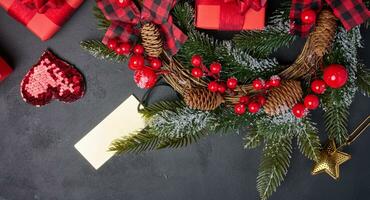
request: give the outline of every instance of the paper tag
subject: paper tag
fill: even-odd
[[[107,151],[112,141],[118,138],[120,138],[129,134],[136,130],[141,129],[145,127],[145,123],[142,117],[138,112],[137,108],[140,102],[132,95],[127,99],[94,128],[78,142],[74,146],[87,160],[95,169],[98,169],[115,154],[115,152]]]

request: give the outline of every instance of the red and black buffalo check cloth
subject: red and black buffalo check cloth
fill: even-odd
[[[172,54],[176,54],[182,44],[186,41],[187,37],[180,29],[173,24],[173,20],[169,13],[176,3],[176,0],[144,0],[142,5],[141,12],[134,2],[129,3],[126,7],[120,7],[116,2],[116,0],[97,0],[97,4],[104,14],[106,18],[112,22],[103,39],[103,43],[107,43],[110,38],[118,38],[123,41],[136,41],[140,25],[147,22],[151,22],[159,25],[161,31],[165,39],[165,48]]]
[[[334,14],[341,22],[347,31],[354,27],[366,21],[370,17],[370,13],[369,11],[361,0],[325,0],[328,5],[332,8]],[[319,13],[323,6],[322,0],[293,0],[290,13],[290,30],[292,34],[299,35],[304,37],[308,35],[311,30],[313,29],[314,25],[310,24],[303,24],[301,20],[301,14],[303,11],[311,9]]]

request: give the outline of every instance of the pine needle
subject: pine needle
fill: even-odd
[[[357,77],[357,84],[361,92],[364,96],[370,97],[370,70],[365,68],[366,67],[362,64],[360,64],[359,68],[358,66]]]
[[[99,30],[106,31],[111,24],[111,22],[107,19],[105,17],[102,11],[96,6],[94,6],[93,9],[93,13],[97,21],[97,29]]]
[[[321,147],[320,140],[317,134],[317,130],[307,119],[304,125],[305,127],[297,136],[297,140],[298,146],[302,154],[306,156],[308,158],[312,160],[317,161],[319,157],[319,151]]]
[[[80,44],[81,48],[88,52],[92,55],[98,59],[103,60],[107,60],[115,62],[124,62],[127,60],[127,56],[119,55],[114,52],[104,45],[101,41],[97,40],[85,40],[87,41],[82,41]]]

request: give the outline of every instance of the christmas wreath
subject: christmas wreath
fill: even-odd
[[[339,12],[338,1],[329,1],[326,5],[320,1],[306,2],[304,6],[296,6],[301,3],[293,0],[292,11],[288,3],[281,6],[270,19],[263,30],[240,31],[231,40],[221,41],[194,27],[195,11],[190,2],[182,1],[176,4],[173,0],[152,1],[106,0],[97,0],[97,7],[93,9],[100,29],[107,32],[102,40],[89,40],[81,42],[81,46],[97,58],[122,63],[128,62],[128,67],[134,71],[134,81],[142,88],[149,89],[160,83],[167,83],[182,97],[173,101],[161,101],[139,109],[147,123],[145,128],[113,142],[110,149],[118,154],[130,152],[140,152],[157,149],[182,147],[191,144],[208,135],[234,132],[244,135],[244,148],[251,149],[264,145],[257,180],[257,186],[261,199],[267,199],[280,185],[288,171],[292,150],[292,144],[294,137],[302,154],[316,163],[312,172],[314,174],[324,171],[334,178],[339,178],[339,165],[349,159],[349,155],[336,150],[336,145],[342,146],[350,143],[354,136],[348,136],[347,125],[350,105],[357,91],[361,91],[366,96],[370,96],[370,73],[360,61],[358,57],[358,48],[362,48],[360,28],[361,19],[367,20],[369,13],[360,0],[356,8],[363,8],[362,15]],[[278,49],[289,46],[299,37],[295,35],[308,36],[303,49],[293,64],[283,65],[271,56]],[[329,141],[326,147],[322,149],[315,124],[310,118],[310,111],[320,107],[324,112],[323,116]],[[250,9],[260,9],[265,5],[252,1],[232,1],[242,8],[240,12]]]

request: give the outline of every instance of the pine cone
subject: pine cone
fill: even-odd
[[[286,112],[302,99],[303,92],[302,91],[301,85],[299,81],[291,80],[286,80],[288,81],[283,81],[279,87],[273,88],[270,92],[265,105],[264,106],[264,112],[271,116],[274,115],[278,115]]]
[[[185,102],[190,108],[200,110],[207,111],[216,109],[219,106],[224,102],[224,98],[218,93],[214,93],[210,91],[206,88],[194,88],[196,89],[191,89],[186,91],[183,96]]]
[[[337,29],[337,19],[332,12],[333,11],[327,10],[323,10],[319,15],[317,22],[316,30],[311,34],[311,41],[314,47],[313,50],[318,56],[322,57],[327,53],[331,46]]]
[[[159,57],[163,50],[163,45],[160,32],[159,31],[155,24],[151,23],[144,24],[141,30],[142,44],[147,54],[148,55],[152,57]]]

